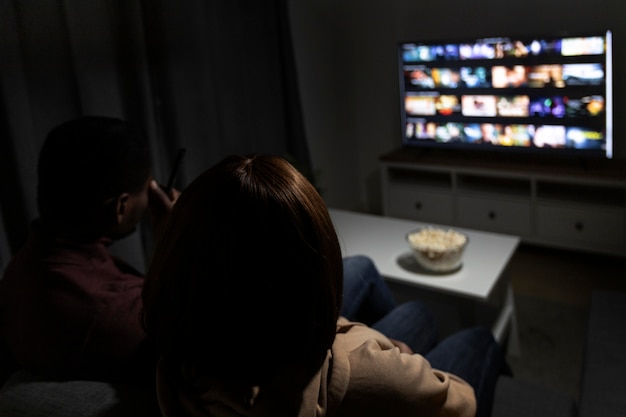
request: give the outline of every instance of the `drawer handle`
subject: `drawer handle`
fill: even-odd
[[[575,223],[575,229],[578,231],[582,231],[584,228],[584,224],[581,222],[579,221]]]
[[[416,202],[415,204],[415,208],[416,210],[420,210],[424,207],[423,206],[421,202]]]
[[[494,220],[496,217],[496,213],[493,211],[489,211],[488,213],[488,217],[490,220]]]

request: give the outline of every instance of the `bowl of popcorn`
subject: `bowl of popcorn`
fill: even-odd
[[[462,261],[463,253],[469,241],[468,236],[463,233],[451,229],[447,229],[429,226],[417,229],[410,232],[406,235],[406,239],[412,250],[415,259],[420,266],[429,271],[442,273],[443,272],[451,272],[461,267]]]

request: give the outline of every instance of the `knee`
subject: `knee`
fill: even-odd
[[[397,314],[402,315],[408,323],[413,323],[421,328],[425,328],[427,327],[436,330],[437,326],[435,317],[431,309],[425,303],[415,300],[405,302],[396,307]]]
[[[488,328],[481,326],[476,326],[469,329],[474,335],[474,337],[478,339],[479,340],[483,340],[489,343],[495,343],[495,341],[494,337],[492,333]]]
[[[416,300],[411,300],[413,301],[408,301],[403,303],[396,308],[404,312],[408,316],[417,316],[434,318],[433,314],[430,308],[424,303],[420,301]]]
[[[350,255],[352,256],[347,256],[343,258],[344,264],[353,266],[357,266],[361,268],[365,268],[373,266],[373,261],[368,256],[362,255]]]
[[[352,255],[354,256],[345,257],[343,260],[344,269],[344,273],[355,274],[362,277],[369,277],[373,275],[380,275],[372,259],[364,255]]]
[[[494,337],[492,333],[488,328],[481,326],[476,326],[464,330],[461,332],[466,333],[466,339],[468,344],[477,348],[478,349],[490,350],[495,348],[499,348],[498,344]]]

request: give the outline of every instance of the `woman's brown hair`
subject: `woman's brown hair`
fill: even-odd
[[[260,385],[285,367],[296,367],[306,372],[313,372],[319,367],[334,339],[342,295],[343,275],[340,246],[325,203],[311,183],[285,160],[278,156],[230,156],[203,173],[186,188],[178,200],[165,231],[155,249],[143,292],[143,323],[149,335],[155,339],[160,353],[171,363],[191,367],[194,371],[213,378]]]

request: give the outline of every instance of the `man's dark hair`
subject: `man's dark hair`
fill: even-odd
[[[85,116],[65,122],[51,130],[47,136],[39,155],[37,200],[40,217],[46,222],[79,225],[108,200],[124,192],[136,193],[140,191],[146,182],[151,170],[150,157],[147,138],[143,131],[132,124],[116,118],[97,116]]]

